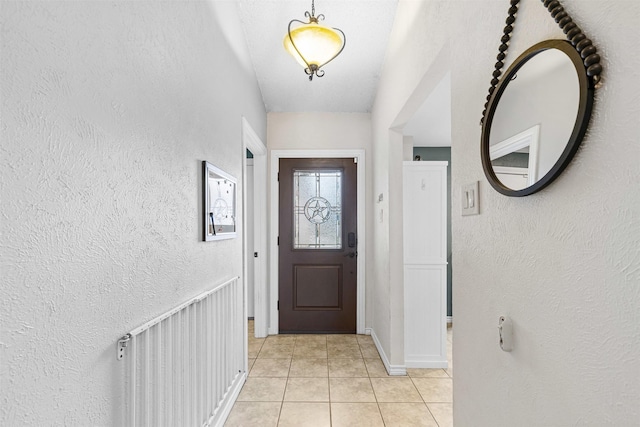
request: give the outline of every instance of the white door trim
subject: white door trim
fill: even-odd
[[[279,334],[279,319],[277,307],[279,274],[278,267],[278,248],[277,241],[279,233],[279,187],[278,182],[279,160],[283,158],[353,158],[358,163],[357,172],[357,217],[358,239],[357,250],[358,254],[357,263],[357,314],[356,333],[365,334],[365,294],[366,227],[365,220],[366,216],[365,189],[366,163],[365,150],[271,150],[271,187],[270,198],[271,202],[270,229],[270,286],[271,294],[269,334]]]
[[[266,337],[268,333],[268,316],[269,310],[267,288],[267,177],[267,150],[265,145],[246,119],[242,117],[243,160],[245,159],[247,148],[254,156],[253,160],[254,166],[254,199],[253,203],[254,209],[254,249],[250,252],[258,252],[258,256],[254,261],[254,295],[247,295],[246,298],[254,298],[254,324],[256,337]],[[246,229],[246,215],[243,215],[243,257],[244,281],[245,293],[247,288],[247,244]],[[246,161],[243,161],[243,210],[246,206]]]
[[[529,147],[528,167],[528,186],[534,185],[537,181],[537,177],[540,131],[540,125],[538,124],[490,147],[490,161],[517,151],[524,148]],[[496,167],[493,168],[495,172]]]

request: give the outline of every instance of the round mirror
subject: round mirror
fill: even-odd
[[[500,193],[510,196],[524,196],[537,192],[552,182],[566,167],[577,150],[587,128],[593,101],[593,90],[580,55],[569,42],[561,40],[550,40],[535,45],[522,54],[509,68],[494,91],[487,107],[487,114],[483,124],[481,153],[484,171],[491,185]]]

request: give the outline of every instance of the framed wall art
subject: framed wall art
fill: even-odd
[[[216,167],[207,161],[203,161],[203,241],[209,241],[236,238],[237,186],[237,182],[235,178]]]

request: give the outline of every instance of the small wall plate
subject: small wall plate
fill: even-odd
[[[461,188],[462,216],[475,215],[479,214],[479,194],[478,190],[479,186],[478,180],[474,182],[469,184],[464,184]]]

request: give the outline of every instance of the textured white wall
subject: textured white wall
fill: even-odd
[[[231,276],[242,274],[242,238],[210,243],[201,242],[201,160],[208,160],[242,180],[241,114],[265,137],[266,116],[252,68],[242,56],[242,45],[227,42],[234,38],[220,29],[237,21],[234,2],[1,2],[2,37],[2,98],[1,179],[2,215],[0,311],[2,334],[0,341],[1,374],[0,397],[0,424],[8,426],[31,425],[122,426],[123,364],[115,358],[115,340],[125,332]]]
[[[424,74],[442,65],[438,53],[443,48],[451,53],[446,60],[452,73],[453,255],[456,267],[453,301],[455,313],[454,359],[454,418],[456,426],[573,425],[637,425],[640,415],[640,287],[640,189],[639,146],[640,85],[635,75],[640,67],[640,58],[633,53],[640,36],[636,23],[640,15],[640,3],[633,1],[590,1],[566,0],[562,3],[600,50],[605,68],[603,89],[598,90],[590,128],[579,152],[563,175],[543,192],[524,198],[508,198],[492,190],[483,175],[480,158],[480,119],[509,2],[503,1],[401,1],[372,117],[374,132],[374,193],[390,191],[393,204],[393,176],[400,170],[389,151],[402,152],[387,130]],[[393,329],[392,309],[385,302],[400,296],[386,261],[391,256],[390,265],[398,261],[388,251],[388,241],[396,238],[387,225],[375,223],[375,264],[381,273],[375,283],[375,332]],[[548,38],[563,38],[563,34],[538,0],[522,1],[508,59],[512,60],[530,45]],[[459,209],[460,185],[480,180],[480,216],[461,217]],[[498,345],[497,318],[505,314],[514,320],[515,350],[504,354]],[[392,355],[401,351],[385,336]]]
[[[367,113],[275,113],[268,113],[267,146],[269,153],[273,150],[280,150],[361,149],[365,150],[366,162],[366,205],[371,206],[372,176],[371,146],[372,142],[371,131],[371,116]],[[367,234],[366,285],[367,289],[366,304],[366,327],[370,327],[371,320],[374,315],[370,303],[370,284],[372,279],[371,228],[371,212],[366,217],[366,229],[358,232]]]
[[[412,94],[421,81],[431,60],[442,57],[442,51],[448,36],[447,31],[427,32],[424,28],[437,28],[443,26],[444,13],[449,9],[446,2],[400,1],[386,55],[386,59],[372,112],[374,179],[373,194],[383,194],[383,201],[373,205],[375,218],[373,234],[374,246],[374,293],[371,303],[376,314],[372,327],[392,365],[404,365],[404,332],[402,230],[402,165],[403,135],[396,130],[389,130],[397,125],[398,117],[406,113],[408,103],[415,111],[421,106],[426,98],[412,99]],[[442,68],[433,74],[433,78],[422,90],[427,91],[436,87],[448,70]],[[405,116],[404,124],[412,117]]]

